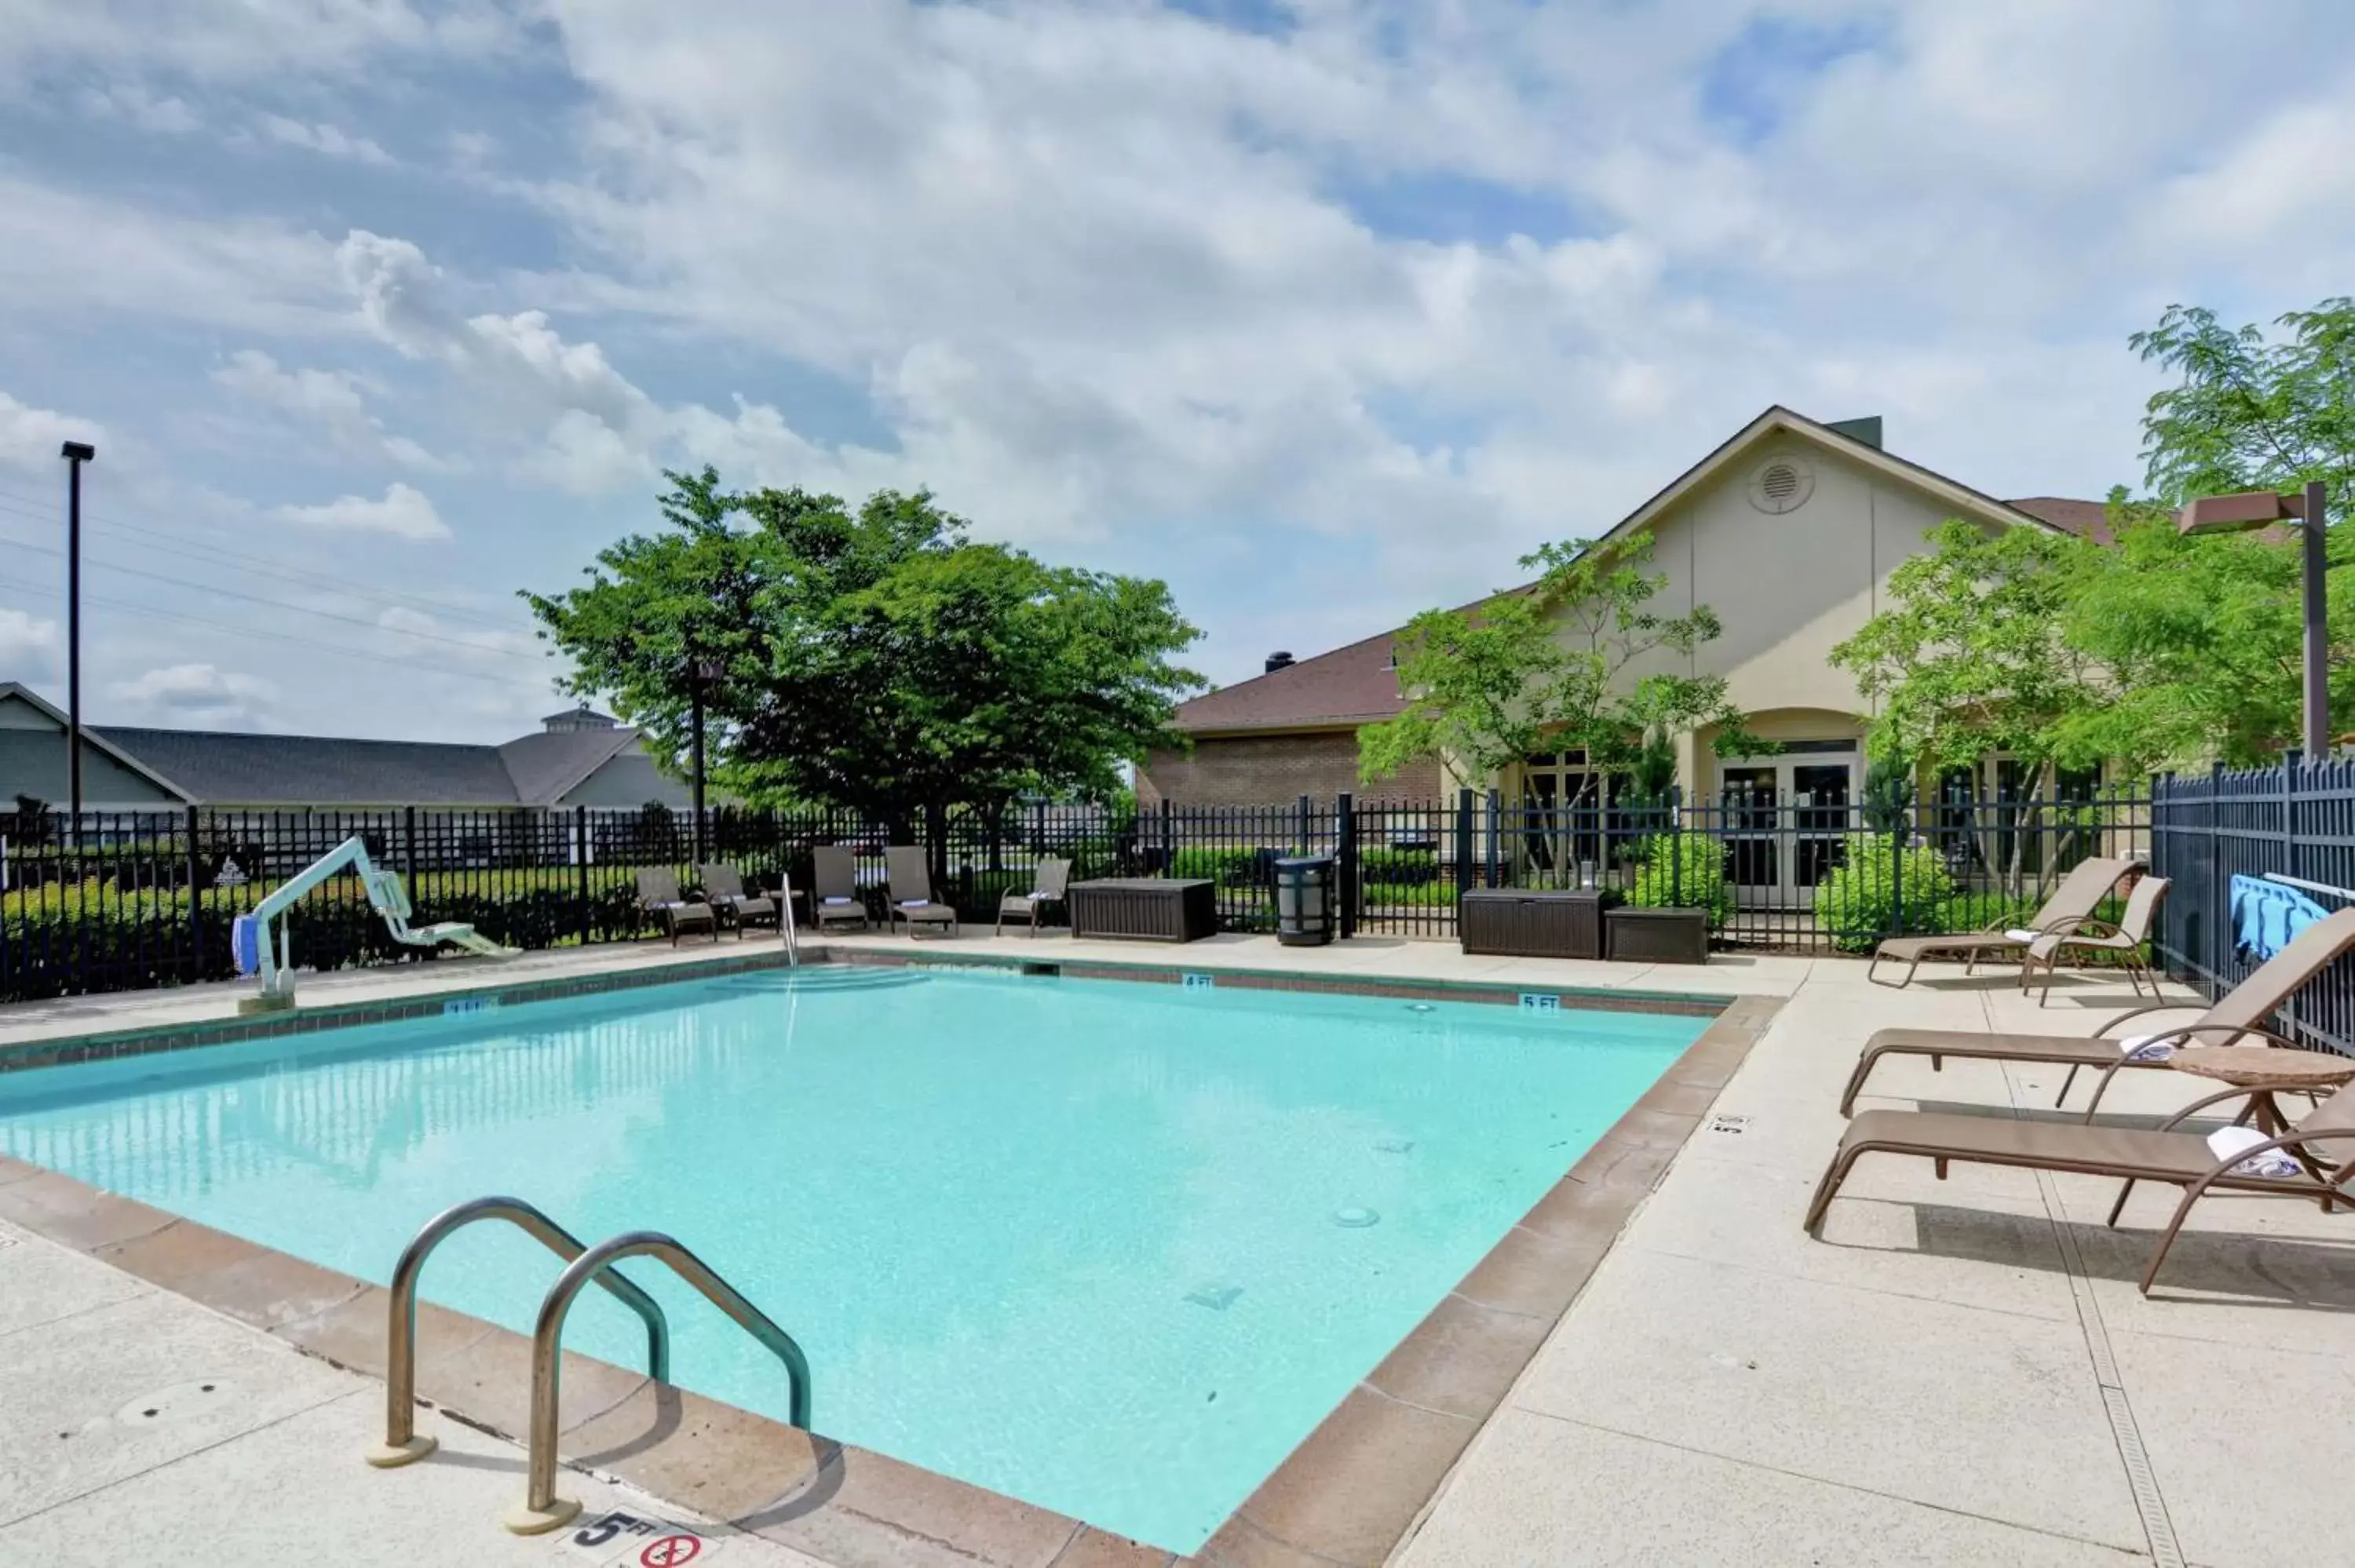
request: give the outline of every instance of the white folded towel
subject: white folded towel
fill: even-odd
[[[928,906],[932,901],[928,899],[910,899],[900,901],[900,907],[906,909],[921,908]]]
[[[2124,1037],[2118,1042],[2122,1054],[2127,1061],[2137,1063],[2156,1063],[2169,1060],[2178,1048],[2177,1041],[2172,1036],[2142,1034]]]
[[[2302,1175],[2302,1168],[2287,1150],[2275,1148],[2237,1161],[2231,1169],[2230,1175],[2278,1179]],[[2207,1135],[2208,1147],[2222,1160],[2271,1140],[2265,1134],[2254,1128],[2235,1125],[2218,1128]]]
[[[2024,927],[2006,928],[2003,934],[2008,938],[2018,942],[2028,943],[2034,943],[2042,934],[2035,930]]]
[[[1052,895],[1035,891],[1023,895],[1027,901],[1033,903],[1050,899]]]
[[[823,903],[828,906],[847,906],[854,902],[852,897],[846,895],[827,895],[821,899]]]

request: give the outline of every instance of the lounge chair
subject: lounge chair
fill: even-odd
[[[1870,1110],[1855,1117],[1814,1194],[1804,1222],[1809,1234],[1817,1234],[1825,1213],[1853,1165],[1866,1153],[1893,1153],[1930,1159],[1942,1179],[1951,1160],[2118,1178],[2125,1183],[2106,1220],[2114,1227],[2136,1182],[2148,1181],[2180,1186],[2184,1192],[2139,1281],[2145,1296],[2196,1200],[2211,1191],[2318,1198],[2327,1213],[2339,1202],[2355,1206],[2355,1159],[2349,1158],[2355,1137],[2355,1087],[2340,1088],[2278,1136],[2255,1139],[2221,1153],[2203,1134],[2175,1129],[2188,1116],[2221,1102],[2262,1092],[2232,1087],[2192,1102],[2157,1130],[2019,1119],[2009,1115]],[[2288,1151],[2296,1168],[2279,1174],[2245,1174],[2235,1168],[2276,1150]],[[2336,1165],[2314,1146],[2332,1145],[2340,1161]]]
[[[695,928],[709,931],[717,941],[718,928],[715,912],[710,905],[684,899],[677,873],[666,868],[649,868],[636,872],[637,898],[641,909],[656,916],[676,946],[682,933]]]
[[[1044,906],[1065,905],[1071,862],[1067,859],[1051,858],[1039,861],[1035,870],[1033,889],[1028,894],[1007,893],[1001,896],[995,934],[1002,935],[1005,923],[1009,917],[1026,922],[1035,938]]]
[[[2040,1008],[2048,1002],[2052,975],[2067,952],[2087,952],[2115,956],[2125,969],[2137,997],[2142,994],[2142,980],[2149,978],[2154,999],[2161,993],[2142,956],[2160,904],[2170,884],[2167,878],[2146,875],[2135,882],[2118,922],[2113,923],[2090,918],[2067,930],[2038,938],[2023,957],[2019,983],[2024,991],[2030,985],[2034,973],[2041,968],[2045,980],[2039,997]]]
[[[772,896],[746,892],[741,873],[734,866],[723,863],[699,865],[697,872],[707,901],[738,928],[741,939],[747,926],[755,923],[779,924],[782,918],[779,903]]]
[[[954,906],[934,900],[931,887],[925,850],[918,846],[890,846],[887,848],[888,896],[887,914],[893,929],[905,921],[912,940],[918,927],[948,927],[947,935],[956,935],[957,924]]]
[[[821,933],[834,927],[854,925],[860,929],[869,929],[872,921],[858,890],[856,860],[851,851],[841,846],[823,845],[812,849],[812,885],[810,893],[813,927]]]
[[[2152,1003],[2117,1014],[2091,1037],[1888,1028],[1872,1034],[1844,1091],[1839,1108],[1847,1115],[1878,1060],[1888,1054],[1928,1055],[1936,1070],[1947,1056],[2069,1066],[2056,1106],[2064,1101],[2079,1068],[2095,1068],[2105,1075],[2092,1104],[2097,1106],[2111,1076],[2125,1067],[2163,1067],[2175,1044],[2232,1044],[2245,1039],[2294,1046],[2266,1022],[2295,993],[2355,945],[2355,907],[2339,911],[2311,926],[2185,1026],[2130,1037],[2113,1034],[2119,1026],[2151,1014],[2192,1010],[2191,1004]]]
[[[2119,879],[2141,863],[2138,858],[2094,858],[2080,863],[2067,875],[2024,926],[1998,921],[1976,932],[1892,938],[1880,943],[1869,966],[1867,978],[1878,983],[1877,965],[1885,959],[1908,962],[1906,977],[1895,984],[1900,990],[1910,982],[1921,963],[1934,955],[1964,956],[1968,974],[1979,957],[1997,953],[2023,954],[2039,938],[2063,932],[2086,920]]]

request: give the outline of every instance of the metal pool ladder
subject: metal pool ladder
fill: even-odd
[[[502,1524],[517,1534],[538,1534],[562,1527],[581,1512],[580,1502],[555,1496],[561,1332],[573,1300],[591,1279],[602,1279],[609,1266],[629,1256],[650,1256],[664,1264],[720,1309],[783,1362],[788,1378],[789,1424],[807,1431],[810,1424],[810,1372],[799,1344],[675,1238],[658,1232],[641,1231],[621,1234],[581,1253],[565,1269],[543,1299],[534,1331],[527,1494],[521,1505],[502,1516]]]
[[[779,919],[789,970],[798,970],[799,963],[796,924],[789,874],[781,873],[779,897],[780,906]]]
[[[395,1267],[390,1289],[387,1344],[387,1416],[385,1442],[367,1453],[368,1463],[383,1468],[409,1464],[433,1452],[438,1440],[415,1434],[415,1305],[420,1277],[430,1254],[451,1234],[480,1220],[499,1219],[511,1223],[570,1263],[587,1251],[581,1242],[535,1206],[517,1198],[491,1195],[457,1204],[427,1222],[403,1251]],[[601,1272],[596,1281],[644,1319],[648,1332],[648,1374],[657,1382],[668,1382],[668,1330],[663,1309],[644,1290],[617,1273]]]
[[[514,1533],[537,1534],[559,1528],[580,1513],[580,1503],[555,1496],[561,1332],[574,1298],[592,1280],[634,1310],[647,1327],[649,1377],[657,1383],[668,1383],[668,1330],[664,1311],[653,1298],[612,1266],[625,1257],[655,1257],[730,1317],[782,1361],[787,1372],[790,1425],[807,1431],[810,1424],[810,1372],[805,1355],[794,1340],[675,1238],[655,1231],[630,1231],[587,1248],[535,1206],[513,1197],[487,1196],[456,1205],[430,1220],[405,1248],[395,1268],[389,1307],[386,1439],[365,1457],[379,1468],[407,1465],[433,1452],[437,1440],[415,1434],[415,1308],[418,1282],[428,1256],[447,1235],[476,1221],[496,1218],[513,1223],[569,1262],[540,1304],[533,1340],[527,1498],[501,1520]]]

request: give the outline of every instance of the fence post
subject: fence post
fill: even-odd
[[[1487,791],[1486,809],[1486,855],[1487,864],[1486,885],[1492,888],[1499,885],[1499,867],[1498,857],[1501,820],[1501,798],[1499,789],[1492,788]]]
[[[1359,856],[1352,794],[1345,791],[1337,797],[1337,875],[1339,907],[1338,935],[1344,938],[1355,936],[1358,925],[1359,888]]]
[[[1476,853],[1475,832],[1475,791],[1467,787],[1459,789],[1456,819],[1455,874],[1459,905],[1463,895],[1473,888],[1475,882],[1475,856]]]
[[[1681,874],[1682,841],[1684,834],[1683,813],[1681,808],[1681,785],[1671,786],[1671,834],[1670,850],[1671,885],[1669,907],[1682,906]]]
[[[1159,801],[1160,874],[1168,876],[1174,873],[1174,814],[1171,800],[1166,796]]]
[[[1890,929],[1877,934],[1880,938],[1900,936],[1905,932],[1902,878],[1904,873],[1905,825],[1901,810],[1891,825],[1892,852],[1891,869],[1892,877]]]
[[[1311,796],[1305,791],[1297,796],[1295,810],[1295,842],[1296,846],[1295,853],[1303,855],[1313,853],[1315,850],[1313,836],[1313,804]]]
[[[404,810],[403,865],[404,875],[412,898],[416,895],[418,885],[416,827],[416,806],[410,805]]]
[[[2302,750],[2291,749],[2285,753],[2282,765],[2281,833],[2282,873],[2294,876],[2302,875],[2296,854],[2296,776],[2303,756]],[[2300,1039],[2301,1009],[2298,1003],[2298,991],[2293,991],[2281,1008],[2284,1034],[2294,1040]]]
[[[574,859],[576,870],[576,897],[580,939],[583,946],[590,945],[591,938],[588,808],[583,804],[575,807],[574,833]]]
[[[186,808],[185,856],[188,903],[187,919],[190,950],[187,977],[191,982],[203,980],[203,933],[198,841],[199,826],[199,809],[192,803]]]

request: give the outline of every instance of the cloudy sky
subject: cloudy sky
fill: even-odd
[[[650,521],[661,468],[711,462],[734,484],[932,487],[981,532],[1057,559],[1165,577],[1206,635],[1195,662],[1222,681],[1252,672],[1271,647],[1313,652],[1502,583],[1535,541],[1597,532],[1771,401],[1826,418],[1883,414],[1891,449],[1997,494],[2099,493],[2138,476],[2137,415],[2154,381],[2123,341],[2176,300],[2260,320],[2355,286],[2355,11],[2342,0],[1091,0],[1091,4],[781,0],[0,0],[0,673],[61,692],[63,437],[97,441],[87,506],[86,705],[98,720],[497,740],[558,705],[513,591],[564,585],[604,542]]]

